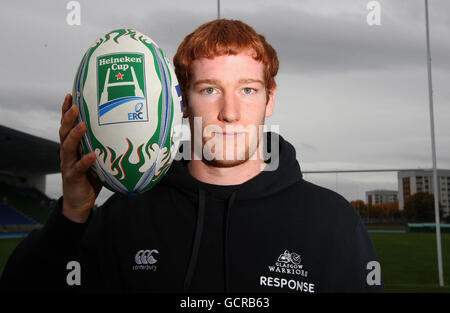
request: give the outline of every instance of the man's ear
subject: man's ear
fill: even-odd
[[[274,106],[276,95],[277,90],[275,85],[270,91],[269,89],[268,99],[266,105],[265,117],[270,117],[272,114]]]

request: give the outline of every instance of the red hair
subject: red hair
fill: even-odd
[[[275,50],[265,39],[265,37],[257,33],[253,28],[239,20],[217,19],[206,23],[200,26],[193,32],[185,37],[178,49],[174,57],[174,66],[175,70],[182,94],[183,100],[187,105],[187,91],[190,87],[191,71],[191,65],[194,60],[204,57],[209,58],[225,55],[234,55],[247,50],[254,51],[253,58],[263,63],[265,88],[268,92],[276,86],[275,79],[279,66],[279,61]]]

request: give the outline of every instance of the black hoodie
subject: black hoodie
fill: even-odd
[[[115,194],[100,207],[92,211],[87,222],[82,224],[72,222],[61,214],[61,200],[42,230],[32,232],[15,250],[9,259],[0,282],[1,289],[25,289],[88,290],[159,292],[376,292],[384,290],[383,285],[366,278],[376,276],[368,263],[377,260],[370,238],[357,212],[343,197],[332,191],[303,180],[294,147],[278,135],[279,144],[279,160],[270,160],[279,166],[275,171],[264,171],[243,184],[231,186],[222,186],[203,183],[192,177],[187,168],[187,161],[175,161],[163,179],[150,191],[133,197]],[[73,274],[78,270],[77,263],[80,268],[80,285],[73,284]]]

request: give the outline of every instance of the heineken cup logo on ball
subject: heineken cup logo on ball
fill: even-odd
[[[89,48],[82,60],[74,82],[73,101],[79,108],[79,120],[86,123],[87,130],[81,141],[83,153],[95,152],[98,158],[91,169],[96,176],[108,189],[130,195],[141,193],[153,187],[167,173],[176,153],[178,143],[174,135],[174,129],[181,126],[182,118],[181,96],[177,79],[172,66],[161,49],[152,39],[132,29],[119,29],[110,32],[98,39],[93,46]]]
[[[137,122],[148,121],[148,117],[146,93],[144,65],[144,55],[135,53],[117,54],[111,54],[98,57],[97,65],[99,126],[112,123]]]

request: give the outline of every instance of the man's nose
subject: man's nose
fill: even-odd
[[[221,109],[219,113],[219,120],[224,121],[222,122],[232,123],[238,121],[239,121],[241,113],[240,110],[240,105],[239,101],[233,93],[224,93],[224,97],[223,97],[221,105]]]

